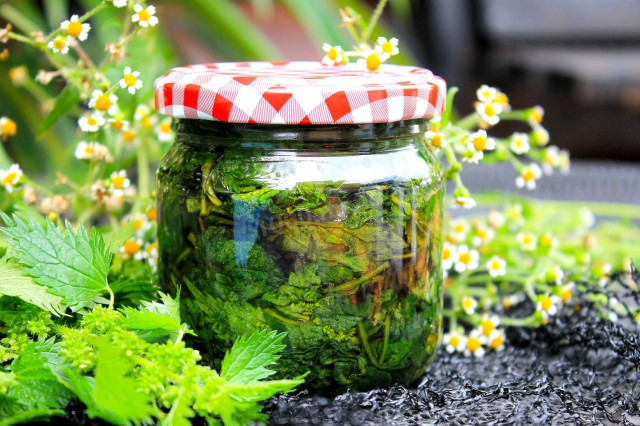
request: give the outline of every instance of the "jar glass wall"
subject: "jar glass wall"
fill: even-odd
[[[236,124],[184,119],[176,122],[176,142],[167,154],[158,171],[158,218],[160,249],[159,267],[161,286],[175,295],[180,290],[182,318],[195,329],[205,359],[215,364],[238,336],[264,329],[287,332],[285,352],[276,367],[281,377],[291,377],[308,372],[307,387],[336,391],[346,388],[366,389],[394,383],[412,384],[424,371],[440,342],[442,309],[441,231],[444,188],[441,164],[423,147],[424,119],[379,124],[302,126]]]

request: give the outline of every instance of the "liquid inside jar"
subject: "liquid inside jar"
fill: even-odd
[[[182,316],[197,332],[196,342],[206,359],[215,365],[238,336],[265,329],[287,332],[286,347],[276,368],[280,377],[292,377],[309,372],[305,386],[330,393],[348,388],[367,389],[396,383],[411,384],[423,373],[436,350],[441,335],[442,285],[440,225],[442,216],[443,187],[441,167],[424,148],[418,135],[424,130],[422,123],[371,125],[365,129],[336,130],[337,125],[327,129],[281,130],[293,136],[288,139],[272,128],[257,133],[251,126],[240,127],[222,123],[201,125],[195,120],[182,120],[177,127],[178,141],[166,156],[158,174],[160,262],[161,285],[175,295],[180,290]],[[412,126],[413,133],[401,126]]]

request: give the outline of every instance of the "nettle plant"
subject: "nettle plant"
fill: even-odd
[[[185,345],[184,336],[194,332],[180,320],[179,301],[155,290],[155,266],[158,253],[154,193],[151,171],[174,137],[169,119],[159,119],[140,90],[155,76],[142,75],[130,65],[127,50],[133,40],[158,23],[153,6],[130,0],[104,0],[83,16],[72,16],[51,33],[20,33],[8,25],[0,31],[0,42],[20,42],[40,53],[50,65],[33,79],[26,65],[18,65],[10,70],[9,81],[51,108],[43,123],[44,131],[65,114],[77,118],[76,161],[88,164],[85,177],[72,180],[69,171],[59,170],[56,182],[38,183],[24,174],[19,164],[6,164],[0,173],[5,209],[15,216],[3,215],[0,269],[0,332],[0,413],[7,424],[61,415],[73,397],[87,406],[87,415],[118,424],[149,422],[155,419],[164,424],[187,424],[194,415],[235,425],[262,419],[259,402],[279,392],[292,391],[303,379],[267,380],[273,373],[268,367],[278,360],[283,334],[260,333],[239,340],[221,363],[220,373],[199,363],[201,354]],[[532,189],[543,173],[569,170],[568,153],[548,145],[549,135],[542,126],[543,108],[512,109],[506,95],[493,87],[481,86],[471,115],[456,120],[451,110],[456,89],[450,89],[445,115],[431,122],[423,143],[443,159],[447,177],[454,185],[451,207],[472,208],[478,200],[500,205],[509,200],[503,211],[492,210],[484,217],[449,219],[446,226],[443,262],[446,281],[448,331],[443,339],[447,351],[480,356],[487,350],[501,350],[506,343],[503,326],[539,326],[551,320],[561,308],[580,309],[576,294],[596,307],[601,316],[614,321],[624,316],[640,320],[638,312],[617,301],[609,287],[611,270],[630,270],[629,257],[638,255],[638,232],[629,226],[609,224],[593,229],[593,213],[569,204],[540,204],[521,199],[470,195],[459,174],[465,163],[511,162],[517,171],[516,186]],[[324,64],[334,67],[357,58],[370,73],[399,52],[398,39],[379,37],[374,45],[369,43],[387,0],[381,0],[367,23],[351,9],[342,10],[342,24],[355,39],[352,51],[325,44]],[[121,34],[106,45],[104,58],[92,58],[82,47],[95,31],[88,20],[111,7],[122,12]],[[530,129],[505,138],[490,137],[489,131],[503,120],[518,120]],[[3,146],[20,131],[10,116],[0,118],[1,160],[8,158]],[[595,213],[630,219],[639,217],[635,209],[598,205]],[[67,83],[58,97],[41,89],[55,80]],[[515,307],[525,307],[525,314],[509,315]]]

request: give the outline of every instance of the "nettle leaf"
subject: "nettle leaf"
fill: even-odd
[[[25,274],[16,262],[5,257],[0,260],[0,295],[17,297],[42,309],[50,312],[55,315],[59,316],[64,314],[65,309],[62,303],[62,297],[49,293],[46,288],[35,283],[33,279]]]
[[[275,364],[280,357],[279,353],[285,348],[285,344],[280,344],[287,334],[264,330],[248,337],[244,336],[237,339],[230,351],[227,352],[222,362],[220,377],[229,383],[244,384],[252,383],[268,377],[276,372],[265,367]]]
[[[179,293],[175,300],[163,292],[158,292],[161,302],[151,302],[143,301],[141,309],[136,309],[129,307],[125,307],[120,310],[126,318],[126,325],[131,329],[148,331],[141,334],[143,338],[152,339],[176,334],[181,330],[185,333],[196,335],[190,330],[188,330],[188,326],[180,321]]]
[[[76,87],[72,84],[67,84],[59,96],[57,96],[51,111],[45,118],[38,132],[38,138],[40,137],[54,124],[64,115],[76,106],[80,100],[80,93]]]
[[[67,221],[64,232],[48,219],[44,227],[31,217],[26,222],[16,217],[11,218],[1,211],[0,215],[7,225],[0,230],[12,247],[11,253],[23,267],[24,271],[33,278],[36,283],[47,287],[49,293],[62,297],[62,304],[75,312],[93,303],[95,298],[107,289],[107,280],[111,259],[111,255],[100,234],[94,228],[90,236],[81,224],[76,232]]]

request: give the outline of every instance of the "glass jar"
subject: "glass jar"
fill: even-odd
[[[176,141],[164,158],[158,172],[159,271],[161,286],[174,295],[180,293],[182,319],[196,329],[196,342],[208,361],[216,364],[239,336],[266,329],[287,333],[285,349],[276,367],[280,377],[293,377],[308,372],[306,387],[332,392],[348,388],[365,390],[394,383],[411,384],[422,374],[435,353],[441,336],[442,308],[441,229],[444,189],[442,165],[422,144],[427,121],[421,118],[381,123],[337,124],[249,124],[181,118],[175,122]]]

